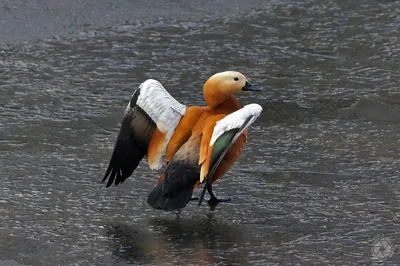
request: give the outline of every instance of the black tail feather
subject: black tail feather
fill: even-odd
[[[178,161],[176,162],[171,162],[168,166],[166,170],[164,179],[152,189],[148,197],[147,203],[155,209],[161,209],[167,211],[171,211],[184,208],[190,200],[192,196],[194,187],[199,179],[199,167],[195,164],[193,165],[185,161]]]
[[[162,190],[163,185],[161,182],[159,185],[158,183],[150,193],[147,200],[147,203],[154,208],[167,211],[171,211],[181,209],[185,207],[190,200],[192,196],[193,192],[193,188],[188,188],[182,191],[177,195],[174,197],[166,197],[163,192],[163,188]]]

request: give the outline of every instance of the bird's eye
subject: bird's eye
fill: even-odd
[[[240,79],[237,77],[235,77],[234,80],[237,81]]]

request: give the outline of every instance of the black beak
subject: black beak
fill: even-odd
[[[245,86],[241,89],[244,91],[261,91],[261,89],[255,88],[247,81],[246,80]]]

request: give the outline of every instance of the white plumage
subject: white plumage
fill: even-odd
[[[159,161],[154,165],[149,165],[153,169],[160,169],[165,163],[164,159],[166,151],[166,147],[170,140],[181,118],[186,113],[186,106],[180,103],[169,94],[159,81],[152,79],[148,79],[139,86],[140,94],[136,104],[145,111],[156,124],[157,128],[166,135],[166,141]],[[127,107],[130,108],[130,102]]]
[[[214,128],[213,134],[210,143],[211,147],[219,137],[225,132],[235,128],[241,128],[249,117],[251,117],[250,121],[247,124],[243,130],[249,126],[258,118],[262,111],[262,107],[257,104],[248,104],[242,108],[228,115],[222,119],[217,122]]]
[[[157,125],[157,127],[161,132],[165,133],[168,141],[172,135],[181,118],[186,112],[186,107],[180,103],[169,94],[159,81],[152,79],[148,79],[140,85],[140,94],[137,103],[152,119]]]

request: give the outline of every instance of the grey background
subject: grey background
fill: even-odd
[[[249,11],[254,8],[261,8],[272,1],[221,1],[180,1],[156,0],[140,1],[118,0],[113,1],[105,0],[76,0],[64,1],[42,0],[23,1],[3,0],[0,3],[0,44],[4,44],[70,34],[75,34],[80,31],[107,27],[127,23],[131,24],[140,23],[161,19],[172,20],[198,20],[207,17],[216,17],[229,16]]]

